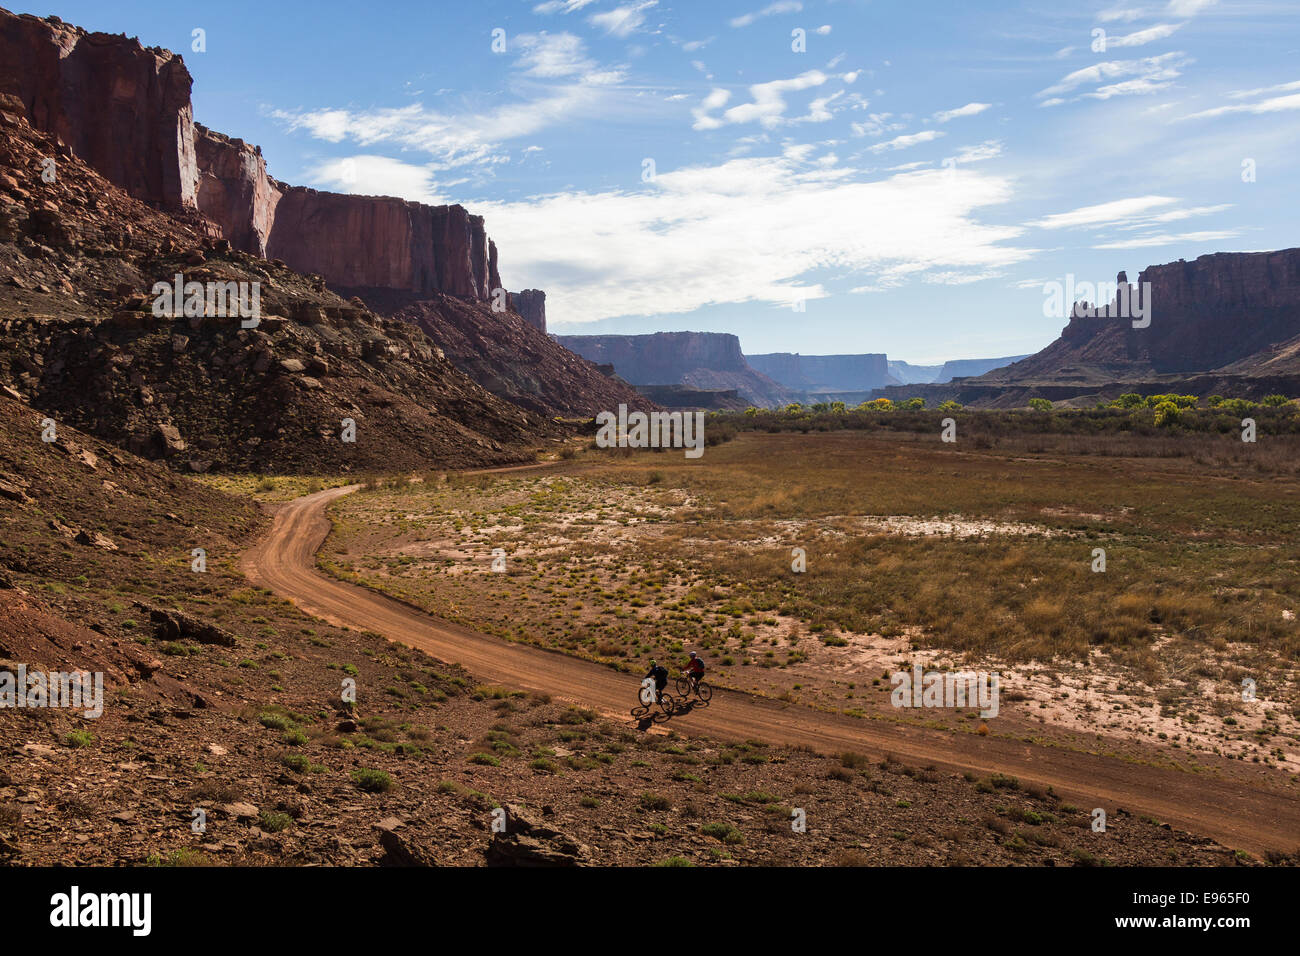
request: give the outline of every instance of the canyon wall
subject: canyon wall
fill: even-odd
[[[595,363],[612,365],[617,375],[634,385],[689,385],[699,389],[735,389],[744,402],[770,408],[796,399],[791,391],[751,367],[742,353],[738,337],[728,333],[693,332],[660,332],[641,335],[564,335],[555,337],[560,344]]]
[[[1095,317],[1072,315],[1059,338],[1041,351],[1017,363],[979,377],[981,382],[1115,381],[1144,376],[1206,372],[1232,365],[1248,372],[1252,356],[1266,354],[1271,348],[1300,334],[1300,248],[1268,252],[1213,254],[1145,268],[1138,277],[1138,289],[1150,282],[1149,295],[1141,297],[1150,310],[1149,326],[1134,329],[1133,316],[1120,314],[1125,295],[1118,295]],[[1121,290],[1129,286],[1125,272],[1116,277]]]
[[[65,142],[71,152],[136,198],[168,211],[198,210],[238,249],[268,258],[278,258],[299,272],[319,274],[338,288],[394,290],[418,294],[444,293],[485,302],[501,284],[495,246],[487,236],[483,219],[456,205],[431,206],[394,198],[336,194],[287,185],[269,176],[260,148],[193,123],[190,95],[192,79],[181,57],[121,35],[90,33],[54,18],[41,19],[0,9],[0,93],[10,93],[22,100],[32,126]],[[535,290],[519,294],[533,324],[544,323],[544,302]]]
[[[862,391],[897,383],[896,379],[889,373],[887,356],[882,353],[827,355],[802,355],[798,353],[768,353],[745,356],[750,366],[785,386],[796,390],[814,392],[843,392]]]
[[[198,178],[191,101],[191,78],[180,56],[158,48],[146,48],[122,35],[88,32],[51,17],[45,20],[0,9],[0,92],[15,95],[22,101],[32,126],[61,140],[71,151],[134,197],[156,207],[174,209],[195,206]]]

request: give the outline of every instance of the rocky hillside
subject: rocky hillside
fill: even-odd
[[[327,290],[322,281],[238,251],[203,233],[204,222],[193,210],[162,214],[127,196],[57,142],[27,125],[21,101],[0,94],[0,353],[0,383],[59,423],[75,425],[146,456],[164,458],[181,469],[344,470],[489,464],[522,460],[555,426],[491,395],[456,370],[425,334],[408,323],[378,317],[359,302],[347,302]],[[186,281],[259,284],[261,319],[256,328],[242,328],[239,317],[154,315],[154,283],[172,283],[177,273]],[[342,442],[344,418],[354,421],[356,442]],[[46,157],[57,160],[52,182],[41,177]]]
[[[592,363],[560,345],[554,339],[513,311],[495,312],[485,303],[436,293],[430,297],[415,298],[391,312],[396,319],[413,324],[438,343],[453,364],[488,391],[543,416],[585,417],[626,404],[631,408],[652,409],[656,405],[621,381],[604,375]],[[392,295],[370,299],[395,304]]]
[[[687,385],[702,389],[735,389],[744,402],[762,407],[772,407],[797,399],[791,391],[751,367],[742,354],[738,337],[732,334],[703,332],[660,332],[646,335],[565,335],[556,337],[559,343],[593,362],[612,365],[618,376],[635,385]]]

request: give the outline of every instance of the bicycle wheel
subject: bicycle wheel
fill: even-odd
[[[676,678],[676,688],[678,695],[684,698],[688,697],[691,691],[690,678],[683,676]]]
[[[662,709],[666,715],[671,716],[675,711],[677,704],[676,700],[670,695],[662,692],[659,696],[659,702]]]
[[[712,688],[706,683],[702,681],[697,686],[696,691],[701,701],[707,703],[712,698]]]

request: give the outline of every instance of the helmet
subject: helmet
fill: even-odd
[[[652,667],[656,666],[657,662],[653,659],[649,662]]]
[[[689,655],[692,658],[696,658],[697,656],[696,652],[691,651]]]

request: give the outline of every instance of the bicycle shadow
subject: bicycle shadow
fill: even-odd
[[[640,705],[632,710],[632,716],[637,722],[637,728],[642,731],[647,730],[657,723],[665,723],[679,717],[688,715],[698,707],[707,707],[709,702],[696,699],[684,700],[675,698],[671,710],[666,710],[662,706],[654,705],[650,706]]]

